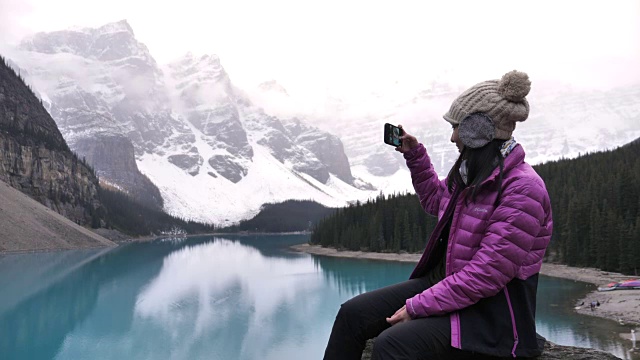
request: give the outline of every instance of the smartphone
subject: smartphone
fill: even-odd
[[[384,142],[389,145],[396,147],[401,146],[402,143],[400,138],[403,134],[403,130],[398,127],[388,123],[385,123],[384,128]]]

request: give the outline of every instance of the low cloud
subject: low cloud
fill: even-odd
[[[32,9],[30,4],[21,0],[0,0],[0,44],[15,43],[31,31],[23,25],[22,21],[23,17],[29,13]]]

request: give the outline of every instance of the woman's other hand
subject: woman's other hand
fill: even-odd
[[[417,138],[409,134],[403,129],[403,134],[400,138],[402,142],[402,145],[395,148],[395,150],[400,152],[404,154],[405,153],[409,151],[418,146],[418,143]],[[398,127],[402,129],[402,125],[398,125]]]
[[[393,325],[411,320],[411,318],[406,309],[406,305],[396,311],[396,313],[392,316],[388,318],[386,318],[386,320],[389,324]]]

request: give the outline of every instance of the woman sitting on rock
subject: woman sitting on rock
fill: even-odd
[[[511,71],[500,79],[482,82],[462,93],[453,103],[443,118],[453,126],[451,138],[461,153],[445,180],[439,180],[424,146],[413,136],[405,132],[401,138],[402,145],[395,149],[403,154],[411,173],[414,188],[425,211],[438,217],[439,221],[429,239],[423,254],[408,281],[359,295],[342,304],[335,321],[325,353],[325,359],[360,359],[367,339],[376,337],[372,359],[477,359],[479,354],[503,357],[532,357],[541,354],[544,339],[536,337],[535,314],[537,283],[543,257],[552,233],[552,218],[549,197],[543,181],[525,160],[525,151],[512,136],[516,123],[528,119],[529,105],[525,97],[530,91],[530,82],[526,73]]]

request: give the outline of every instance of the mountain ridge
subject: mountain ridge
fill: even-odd
[[[165,66],[159,66],[145,47],[130,31],[101,32],[85,30],[42,33],[28,39],[15,52],[14,62],[27,71],[72,149],[88,159],[102,178],[134,195],[143,192],[131,188],[123,179],[136,171],[131,165],[127,175],[117,176],[107,170],[116,168],[116,160],[102,154],[91,154],[92,149],[103,149],[117,145],[86,146],[110,139],[127,139],[133,144],[136,167],[158,187],[163,208],[176,216],[211,223],[235,222],[256,213],[262,204],[294,198],[303,199],[312,198],[328,206],[336,206],[370,196],[371,187],[351,175],[349,162],[339,138],[295,119],[284,119],[272,116],[253,104],[244,92],[234,86],[216,55],[195,56],[190,54]],[[102,46],[110,42],[111,55],[106,56],[93,38],[87,38],[96,35]],[[64,46],[69,39],[74,39],[74,46]],[[249,198],[243,194],[256,194],[256,188],[261,194]],[[132,163],[121,157],[120,163]]]

